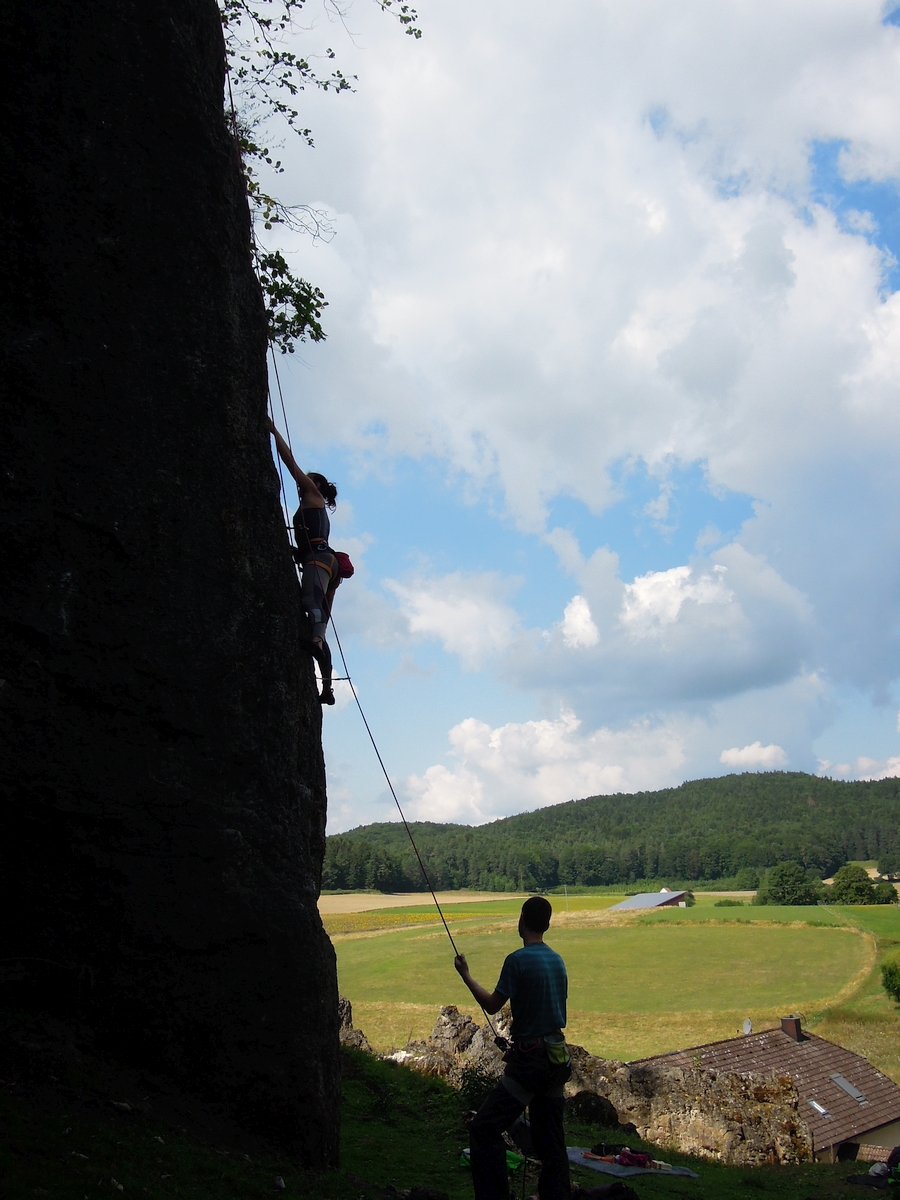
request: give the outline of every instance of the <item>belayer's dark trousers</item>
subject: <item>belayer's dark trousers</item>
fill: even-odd
[[[569,1165],[566,1150],[563,1120],[564,1100],[561,1087],[569,1076],[571,1068],[551,1065],[542,1047],[527,1054],[511,1050],[504,1078],[512,1084],[513,1090],[500,1081],[477,1113],[470,1127],[470,1163],[472,1171],[475,1200],[509,1200],[509,1183],[506,1162],[506,1149],[502,1136],[529,1105],[531,1132],[535,1153],[541,1163],[538,1190],[541,1200],[570,1200]]]

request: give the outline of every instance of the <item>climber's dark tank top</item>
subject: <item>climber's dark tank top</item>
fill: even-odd
[[[301,555],[308,553],[310,546],[316,548],[327,546],[330,533],[330,522],[328,513],[326,508],[301,508],[295,512],[293,521],[297,548]]]

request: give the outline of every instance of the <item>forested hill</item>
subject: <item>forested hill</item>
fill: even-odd
[[[740,872],[743,885],[754,886],[757,872],[780,861],[794,860],[826,877],[849,859],[873,859],[900,851],[900,778],[873,782],[842,782],[801,773],[774,772],[737,774],[685,783],[679,787],[627,795],[597,796],[543,808],[476,827],[416,821],[411,826],[435,887],[504,890],[548,889],[558,885],[632,884],[644,879],[701,880],[734,879]],[[327,838],[322,888],[380,888],[384,890],[420,890],[424,885],[402,824],[380,822]]]

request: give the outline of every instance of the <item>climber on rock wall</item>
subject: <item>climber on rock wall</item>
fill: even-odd
[[[301,601],[311,624],[308,648],[318,662],[322,677],[321,704],[335,704],[332,682],[332,664],[331,653],[325,636],[334,594],[342,579],[341,564],[328,543],[330,531],[329,511],[333,512],[336,506],[337,487],[318,472],[304,473],[297,464],[291,450],[273,422],[268,419],[269,430],[275,440],[279,456],[296,483],[301,502],[293,518],[298,561],[302,572]]]

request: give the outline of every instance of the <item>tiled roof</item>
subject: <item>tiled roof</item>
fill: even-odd
[[[608,911],[627,909],[649,909],[680,901],[685,895],[685,891],[675,892],[664,892],[644,893],[628,897],[623,901],[611,906]]]
[[[816,1152],[900,1119],[900,1088],[862,1057],[820,1037],[804,1032],[799,1043],[779,1028],[635,1061],[630,1066],[657,1064],[735,1073],[752,1072],[790,1075],[794,1080],[801,1098],[801,1111],[812,1132]]]

